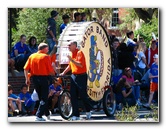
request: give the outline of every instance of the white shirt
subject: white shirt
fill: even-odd
[[[136,44],[132,39],[128,38],[127,43],[127,47],[130,43],[135,44]]]
[[[140,61],[138,65],[139,67],[143,69],[146,68],[146,66],[145,63],[143,62],[143,60],[142,60],[142,56],[143,58],[146,58],[144,53],[141,51],[139,52],[139,54],[138,54],[138,61]],[[140,61],[141,60],[141,61]]]

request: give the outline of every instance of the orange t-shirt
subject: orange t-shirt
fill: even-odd
[[[42,75],[40,76],[51,75],[49,74],[53,73],[53,69],[51,63],[51,61],[49,55],[48,55],[44,53],[41,53],[39,50],[39,52],[32,54],[28,59],[24,67],[24,69],[29,71],[32,76],[35,75]]]
[[[77,49],[75,49],[77,50],[72,53],[71,54],[72,59],[80,63],[82,63],[80,64],[84,67],[80,67],[76,65],[72,62],[70,60],[69,66],[70,64],[71,69],[73,74],[81,74],[86,72],[87,71],[85,57],[82,51],[81,51]]]

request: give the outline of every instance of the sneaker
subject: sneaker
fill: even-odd
[[[73,117],[69,118],[69,122],[70,121],[80,120],[80,117],[72,116]]]
[[[86,118],[87,120],[90,119],[92,114],[91,111],[90,112],[86,112]]]
[[[41,117],[36,117],[36,121],[46,121],[43,117],[39,118]]]
[[[144,104],[143,107],[148,108],[146,109],[151,110],[150,105],[148,104]]]

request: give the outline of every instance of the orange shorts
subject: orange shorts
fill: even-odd
[[[158,83],[151,82],[150,87],[150,91],[153,92],[158,90]]]

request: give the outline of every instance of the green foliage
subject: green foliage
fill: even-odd
[[[137,106],[134,106],[130,107],[125,107],[121,110],[123,111],[118,111],[115,115],[116,119],[119,121],[123,121],[128,122],[135,121],[138,117],[137,110]]]
[[[38,43],[45,41],[46,41],[46,36],[47,20],[50,16],[50,12],[54,9],[48,8],[24,8],[23,10],[19,12],[19,16],[17,20],[17,31],[14,29],[12,29],[12,37],[13,41],[12,45],[19,41],[20,35],[25,34],[27,37],[28,40],[31,36],[35,36],[37,39]],[[58,17],[57,22],[57,33],[59,33],[59,29],[60,25],[62,22],[62,18],[60,17]]]
[[[23,8],[22,10],[18,11],[18,18],[15,18],[16,22],[16,28],[13,27],[12,30],[12,40],[13,38],[12,46],[17,42],[20,40],[20,35],[24,34],[28,37],[27,38],[28,41],[31,36],[35,36],[37,39],[37,43],[39,43],[45,41],[46,43],[46,36],[47,20],[50,16],[50,12],[53,10],[57,10],[59,13],[57,21],[56,19],[57,25],[57,37],[59,37],[59,29],[60,25],[63,21],[62,20],[62,15],[66,13],[69,15],[70,15],[72,21],[73,13],[74,11],[85,12],[87,15],[87,19],[90,20],[91,20],[91,14],[94,9],[95,8]],[[112,9],[108,8],[97,8],[96,11],[103,12],[102,14],[97,14],[100,15],[105,16],[109,16],[111,12]]]
[[[150,23],[143,23],[140,29],[139,29],[134,32],[135,36],[140,35],[140,37],[143,37],[145,42],[147,45],[148,47],[149,45],[149,44],[152,38],[152,33],[153,31],[157,38],[158,36],[158,18],[154,18],[156,19],[152,19]]]
[[[159,117],[158,107],[153,105],[151,105],[151,108],[152,110],[149,114],[145,115],[146,120],[150,120],[148,119],[151,118],[155,121],[158,121],[159,120],[158,115]]]
[[[126,29],[131,30],[132,30],[132,26],[133,27],[135,23],[132,21],[136,21],[134,20],[139,19],[133,8],[126,8],[126,10],[125,8],[126,12],[130,12],[128,13],[126,13],[125,17],[123,17],[120,19],[124,22],[123,23],[119,25],[119,29],[122,31]]]

